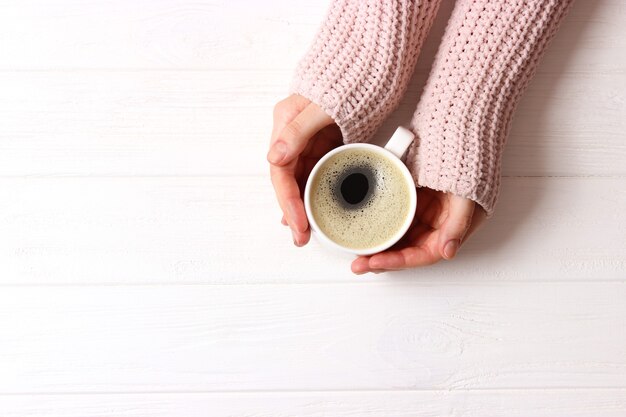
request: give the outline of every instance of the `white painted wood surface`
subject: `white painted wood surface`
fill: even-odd
[[[154,417],[182,416],[191,417],[205,417],[209,409],[211,417],[290,417],[294,416],[303,417],[376,417],[383,416],[406,417],[429,417],[452,416],[477,417],[492,416],[525,417],[546,417],[557,416],[580,417],[594,415],[622,417],[626,412],[623,399],[626,391],[621,389],[579,390],[560,389],[522,390],[451,390],[363,392],[296,392],[230,393],[180,393],[130,394],[6,396],[4,402],[10,411],[2,415],[9,417],[52,415],[61,415],[69,417],[80,417],[96,415],[114,415],[120,417],[133,417],[139,415],[148,415]]]
[[[360,282],[371,279],[350,273],[350,257],[330,252],[315,241],[305,248],[294,248],[288,229],[279,224],[280,215],[269,180],[264,177],[235,177],[170,178],[105,178],[97,177],[0,179],[0,231],[3,275],[0,284],[149,284],[206,283],[235,284],[349,282]],[[504,180],[502,199],[492,220],[463,247],[455,261],[417,270],[406,271],[375,279],[459,282],[474,281],[550,281],[625,280],[626,226],[623,221],[626,198],[623,179],[618,177],[509,177]],[[253,213],[251,205],[262,208]]]
[[[240,416],[365,417],[413,416],[626,416],[626,87],[626,3],[620,0],[577,1],[519,106],[504,156],[503,187],[495,216],[464,246],[454,261],[402,273],[357,277],[349,272],[350,258],[325,250],[315,243],[295,249],[280,221],[264,162],[273,103],[284,95],[292,69],[310,41],[325,11],[327,1],[95,0],[0,0],[0,391],[0,416]],[[403,103],[380,131],[376,141],[409,120],[453,3],[445,0]]]
[[[0,345],[11,354],[0,357],[0,367],[3,371],[0,393],[39,392],[62,393],[183,391],[310,390],[442,389],[609,388],[626,384],[626,353],[623,345],[615,342],[616,334],[626,328],[626,315],[622,314],[626,287],[623,282],[481,284],[470,283],[408,283],[330,284],[221,285],[6,287],[0,296],[0,328],[14,325],[12,334],[0,336]]]

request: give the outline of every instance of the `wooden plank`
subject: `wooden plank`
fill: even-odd
[[[31,69],[233,69],[278,69],[291,68],[309,45],[324,15],[328,3],[315,0],[299,1],[297,7],[285,0],[254,2],[245,1],[137,0],[130,2],[122,0],[79,1],[58,0],[42,2],[35,0],[5,0],[0,3],[0,35],[3,58],[0,69],[8,70]],[[564,67],[573,72],[608,72],[623,69],[624,54],[617,52],[626,50],[626,39],[621,35],[626,16],[626,8],[621,0],[606,0],[601,2],[579,1],[573,8],[551,48],[542,72]],[[446,23],[454,4],[453,0],[445,0],[423,50],[424,57],[432,56],[438,45]],[[417,64],[420,69],[429,69],[430,60],[423,57]]]
[[[270,71],[152,72],[135,71],[131,72],[30,72],[4,73],[0,79],[0,176],[38,175],[235,175],[267,174],[268,167],[265,159],[271,128],[272,105],[282,98],[291,71]],[[626,175],[626,145],[623,139],[626,121],[622,115],[626,94],[626,73],[617,74],[564,75],[540,74],[533,82],[518,108],[503,160],[503,176],[581,175]],[[402,104],[381,129],[374,142],[381,143],[401,124],[409,124],[426,73],[417,73]]]
[[[543,390],[479,391],[346,392],[293,393],[289,392],[257,393],[126,394],[72,395],[34,395],[0,396],[0,406],[4,417],[82,417],[90,415],[121,417],[205,417],[209,411],[212,417],[253,416],[287,417],[291,416],[308,417],[330,416],[339,417],[389,417],[438,417],[445,416],[466,417],[526,417],[531,415],[535,417],[561,416],[580,417],[622,417],[626,412],[626,389],[580,390]]]
[[[450,284],[425,284],[417,281],[409,283],[322,285],[241,285],[6,287],[0,293],[0,394],[57,393],[279,390],[460,389],[593,388],[626,388],[626,317],[623,313],[626,285],[621,282],[478,284],[473,282]]]
[[[0,246],[1,284],[116,283],[227,283],[328,282],[363,281],[350,273],[351,256],[327,250],[314,241],[305,248],[293,247],[289,230],[279,223],[280,213],[268,178],[250,177],[205,178],[96,178],[0,179]],[[625,178],[510,178],[504,180],[502,193],[495,216],[466,243],[455,260],[422,269],[391,274],[389,279],[449,281],[622,280],[626,279],[626,219],[623,214],[626,198]]]
[[[18,1],[4,0],[0,17],[0,37],[3,41],[2,69],[89,69],[94,68],[117,69],[123,68],[146,69],[192,69],[283,68],[285,64],[292,65],[311,39],[325,11],[325,5],[315,0],[303,1],[296,7],[284,0],[259,3],[246,1],[196,1],[140,0],[129,2],[122,0],[92,0],[88,1],[60,0],[43,3],[34,0]]]

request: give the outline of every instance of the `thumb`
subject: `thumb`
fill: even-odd
[[[448,260],[454,257],[465,235],[471,224],[472,219],[475,206],[475,202],[466,198],[455,195],[450,195],[448,215],[441,227],[439,237],[438,245],[441,255]]]
[[[277,138],[271,145],[267,158],[271,164],[281,166],[288,164],[299,156],[303,152],[311,138],[323,128],[334,123],[334,120],[329,116],[318,106],[312,103],[310,104],[282,129]]]

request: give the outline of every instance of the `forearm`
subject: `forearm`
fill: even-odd
[[[318,105],[335,120],[341,129],[344,143],[368,141],[390,112],[396,108],[412,74],[423,40],[431,25],[439,5],[439,0],[333,0],[313,43],[306,54],[300,61],[289,91],[303,95]]]
[[[411,123],[417,138],[408,155],[407,162],[418,185],[459,195],[477,201],[491,217],[499,193],[502,152],[516,104],[533,74],[547,45],[556,32],[572,1],[567,0],[458,0],[452,14],[423,93]]]

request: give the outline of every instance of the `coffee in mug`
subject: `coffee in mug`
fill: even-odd
[[[415,185],[409,172],[400,159],[413,139],[413,134],[405,128],[399,128],[385,148],[369,144],[353,144],[341,146],[328,153],[317,163],[308,179],[305,191],[305,206],[312,230],[327,243],[356,254],[372,254],[386,249],[399,240],[411,224],[415,212],[416,200]]]

